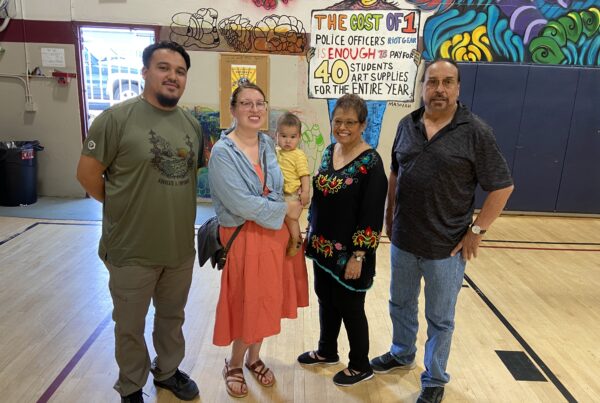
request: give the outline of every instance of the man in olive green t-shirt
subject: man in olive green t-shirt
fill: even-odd
[[[199,393],[195,382],[178,368],[185,354],[185,344],[183,335],[184,309],[191,283],[194,258],[194,226],[196,210],[196,174],[198,166],[202,165],[203,141],[198,121],[176,105],[185,88],[190,59],[186,51],[177,43],[161,42],[147,47],[143,54],[145,87],[142,95],[111,107],[96,118],[84,143],[76,176],[88,194],[103,203],[103,223],[99,254],[109,271],[109,286],[113,302],[113,319],[115,323],[115,352],[120,374],[114,388],[120,393],[122,402],[143,402],[142,388],[152,370],[155,385],[172,391],[181,400],[193,400]],[[144,338],[145,319],[151,299],[155,306],[153,341],[157,356],[151,363]]]

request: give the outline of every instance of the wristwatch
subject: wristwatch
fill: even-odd
[[[472,233],[476,234],[477,235],[482,235],[486,233],[488,231],[483,229],[479,226],[474,224],[471,224],[469,227]]]
[[[364,260],[365,260],[366,256],[364,255],[358,255],[355,253],[353,253],[352,256],[356,261],[361,262]]]

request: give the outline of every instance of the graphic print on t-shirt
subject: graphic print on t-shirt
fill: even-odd
[[[173,181],[165,181],[161,179],[159,183],[174,185],[187,183],[189,179],[189,172],[194,168],[195,154],[193,150],[193,143],[189,135],[185,134],[185,143],[187,147],[183,147],[175,148],[165,139],[150,129],[149,135],[152,146],[150,151],[154,156],[151,161],[153,167],[159,171],[164,176],[170,179],[188,179],[182,183]]]

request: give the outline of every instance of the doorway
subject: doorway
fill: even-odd
[[[136,96],[142,93],[144,85],[142,74],[142,53],[145,47],[155,42],[155,31],[151,29],[136,29],[128,28],[80,26],[81,48],[81,67],[83,80],[84,104],[88,129],[95,118],[104,110],[115,104]]]

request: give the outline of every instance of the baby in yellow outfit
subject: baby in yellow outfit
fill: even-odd
[[[289,112],[285,112],[278,120],[277,125],[277,154],[278,160],[284,179],[284,196],[286,199],[299,200],[304,207],[309,203],[310,191],[310,173],[308,169],[308,162],[305,153],[298,147],[301,137],[301,123],[298,117]],[[290,240],[288,244],[287,253],[288,256],[293,256],[297,254],[301,247],[302,239],[299,222],[286,217],[285,221],[290,233]]]

